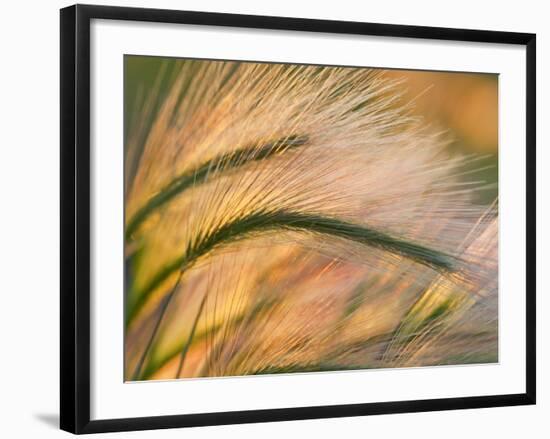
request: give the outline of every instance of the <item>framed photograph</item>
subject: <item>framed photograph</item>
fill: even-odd
[[[195,12],[76,5],[61,10],[61,428],[74,433],[86,433],[535,404],[535,38],[534,34]]]

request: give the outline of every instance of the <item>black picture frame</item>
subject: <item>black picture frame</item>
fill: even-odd
[[[336,21],[136,8],[76,5],[62,9],[60,17],[61,145],[61,266],[60,425],[62,429],[74,433],[89,433],[293,420],[411,412],[417,412],[535,404],[536,397],[535,302],[535,200],[536,38],[535,34]],[[526,100],[527,196],[526,265],[527,269],[526,300],[526,392],[515,394],[390,402],[213,413],[188,414],[120,419],[90,420],[90,133],[90,23],[91,19],[124,20],[296,31],[444,40],[522,45],[526,47]]]

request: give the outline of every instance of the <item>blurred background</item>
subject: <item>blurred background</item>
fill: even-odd
[[[469,173],[464,175],[465,180],[484,181],[493,187],[477,194],[477,203],[489,204],[498,196],[498,75],[481,73],[460,73],[400,70],[386,70],[386,76],[404,79],[405,101],[414,100],[413,112],[422,117],[431,125],[448,133],[451,139],[450,148],[468,154],[482,155],[482,159],[473,165]]]

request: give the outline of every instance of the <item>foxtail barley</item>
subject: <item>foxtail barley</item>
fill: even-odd
[[[475,164],[476,158],[449,153],[445,137],[411,114],[411,105],[402,103],[402,83],[385,79],[381,71],[366,69],[187,60],[178,64],[178,75],[144,135],[142,125],[134,124],[127,137],[126,224],[125,234],[128,275],[126,305],[126,376],[127,380],[355,369],[471,362],[496,359],[496,207],[489,213],[472,202],[472,196],[486,187],[482,182],[465,182],[461,177],[465,166]],[[153,113],[146,101],[142,113]]]

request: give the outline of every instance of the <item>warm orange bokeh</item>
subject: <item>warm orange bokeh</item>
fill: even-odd
[[[388,72],[388,76],[404,80],[404,87],[406,100],[414,100],[414,112],[437,127],[448,130],[455,141],[461,148],[468,152],[490,153],[494,154],[498,152],[498,76],[491,74],[454,73],[442,72],[395,70]]]

